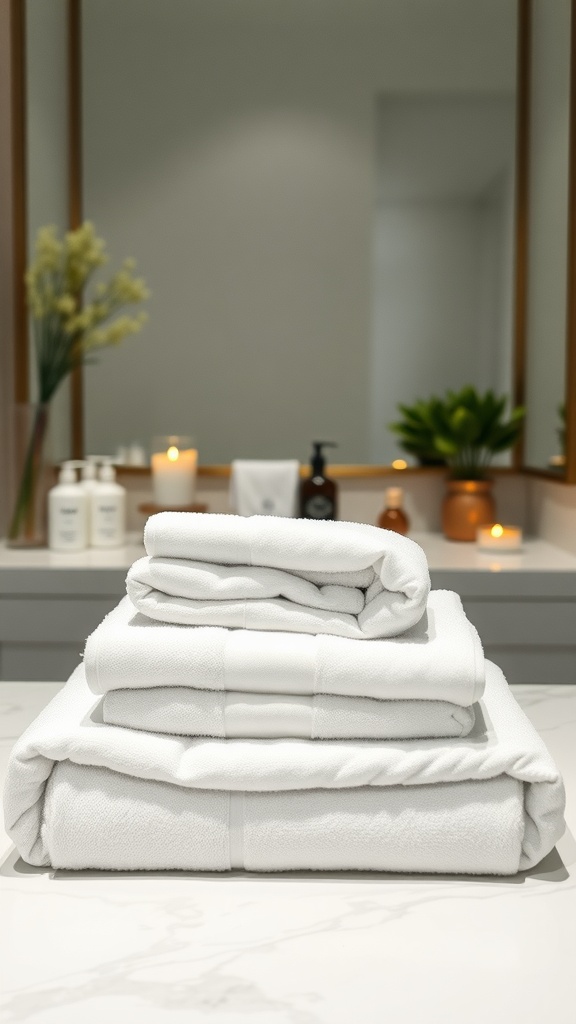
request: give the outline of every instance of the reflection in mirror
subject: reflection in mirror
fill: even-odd
[[[512,95],[480,96],[475,95],[382,97],[378,104],[377,131],[377,198],[374,228],[374,312],[371,367],[372,459],[389,464],[397,455],[394,439],[385,427],[399,399],[404,402],[473,383],[479,391],[491,388],[502,394],[510,391],[512,322],[514,222],[514,150],[515,104]]]
[[[137,441],[148,449],[153,434],[193,433],[203,462],[227,462],[234,457],[307,457],[313,436],[339,441],[338,462],[389,462],[401,452],[387,425],[397,417],[397,403],[466,384],[509,389],[512,325],[514,120],[516,0],[316,0],[291,0],[282,4],[229,0],[82,0],[83,207],[114,255],[132,254],[151,288],[150,323],[140,337],[104,357],[85,373],[86,450],[106,454]]]
[[[566,384],[568,217],[569,189],[570,67],[570,0],[533,0],[532,10],[530,105],[530,167],[528,221],[529,227],[527,300],[526,369],[526,422],[524,460],[529,467],[564,469],[565,445],[563,411]]]
[[[27,186],[27,250],[31,257],[38,228],[53,223],[61,234],[68,227],[68,151],[67,32],[68,0],[50,0],[46,2],[26,0],[26,152]],[[58,391],[51,406],[50,419],[49,454],[56,462],[70,456],[70,387],[67,381]],[[30,368],[29,394],[34,400],[36,393],[35,368],[32,332],[29,328]]]

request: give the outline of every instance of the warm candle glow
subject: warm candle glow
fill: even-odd
[[[155,440],[151,460],[153,491],[155,504],[167,509],[185,508],[193,503],[198,454],[190,437],[167,435]]]
[[[522,529],[516,526],[497,523],[492,525],[487,524],[478,528],[477,535],[477,540],[478,544],[481,549],[496,549],[500,551],[520,551],[522,547]]]
[[[402,459],[397,459],[392,461],[392,468],[399,470],[403,470],[407,468],[407,462]]]

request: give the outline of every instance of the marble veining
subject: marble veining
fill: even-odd
[[[572,972],[576,951],[576,845],[570,832],[537,868],[509,879],[343,873],[274,875],[171,873],[57,872],[25,866],[5,835],[0,850],[0,1021],[10,1024],[90,1024],[103,1021],[160,1024],[187,1022],[282,1024],[397,1024],[456,1024],[575,1023]],[[575,752],[576,686],[515,686],[515,694],[547,742],[564,775],[567,787],[569,825],[576,832],[576,756]],[[13,740],[59,687],[55,684],[2,684],[0,691],[0,768],[2,772]]]

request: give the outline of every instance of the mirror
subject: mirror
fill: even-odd
[[[398,403],[466,384],[510,390],[513,324],[516,0],[289,0],[279,5],[263,0],[82,0],[83,215],[94,221],[115,259],[134,256],[152,291],[149,323],[140,336],[103,355],[83,375],[86,451],[106,454],[136,440],[148,448],[153,434],[192,433],[204,463],[229,462],[233,457],[307,458],[312,437],[338,441],[338,463],[387,463],[402,453],[388,427]],[[28,0],[32,20],[61,0]]]
[[[526,419],[524,449],[524,460],[527,466],[564,472],[566,451],[565,420],[568,278],[571,52],[571,0],[532,0],[531,29],[529,152],[527,306],[526,353]]]
[[[26,34],[25,74],[26,116],[26,132],[27,252],[32,253],[38,229],[47,224],[55,224],[61,234],[67,228],[69,199],[68,154],[68,89],[67,56],[68,7],[66,0],[50,0],[49,4],[35,0],[25,0]],[[70,420],[70,383],[65,382],[54,398],[50,421],[50,455],[56,462],[69,457],[71,441]],[[28,360],[30,375],[30,393],[35,394],[35,368],[33,357]]]

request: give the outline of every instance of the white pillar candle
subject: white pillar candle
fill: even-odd
[[[198,456],[197,450],[192,448],[184,449],[179,448],[176,444],[172,444],[163,452],[155,452],[151,459],[152,476],[154,500],[157,505],[169,508],[185,507],[193,503]]]
[[[485,550],[516,551],[520,550],[522,545],[522,531],[520,527],[507,525],[506,526],[498,524],[480,526],[477,532],[477,542],[479,547]]]

